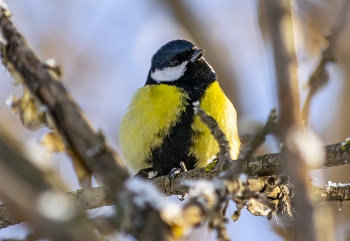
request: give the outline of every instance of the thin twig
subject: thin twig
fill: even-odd
[[[256,135],[254,137],[251,141],[249,145],[248,145],[243,149],[239,155],[237,160],[233,162],[232,166],[224,173],[220,177],[232,180],[238,177],[238,175],[242,173],[246,173],[248,170],[245,169],[247,163],[253,154],[262,143],[266,140],[266,136],[274,129],[275,129],[277,120],[277,112],[274,108],[270,114],[266,123],[263,129]]]
[[[230,153],[230,147],[225,135],[220,128],[216,120],[205,113],[205,111],[200,108],[198,101],[193,103],[195,114],[199,116],[202,122],[210,129],[211,133],[217,141],[220,150],[217,156],[219,161],[225,169],[231,163],[231,168],[221,173],[219,177],[215,178],[212,183],[204,183],[200,182],[196,184],[190,184],[189,201],[184,207],[184,211],[186,214],[186,210],[195,210],[201,207],[202,211],[197,213],[198,218],[194,219],[196,221],[190,225],[195,225],[198,219],[207,219],[210,227],[216,229],[218,234],[217,237],[218,240],[229,240],[227,235],[225,226],[226,220],[223,214],[223,208],[225,203],[231,199],[237,201],[236,197],[240,197],[246,189],[247,183],[247,176],[243,174],[244,166],[255,149],[262,144],[266,136],[270,132],[269,128],[273,127],[276,121],[276,111],[273,111],[266,126],[262,132],[253,139],[251,144],[248,149],[237,161],[233,162]],[[203,192],[203,186],[207,186],[211,185],[207,188],[212,191],[209,198],[207,193]],[[247,197],[248,201],[252,197],[254,198],[254,196]],[[207,198],[207,201],[203,202],[203,198]]]
[[[329,74],[326,68],[327,64],[335,61],[335,59],[337,48],[337,44],[340,36],[346,25],[346,20],[348,13],[350,5],[350,0],[344,0],[340,10],[339,11],[339,15],[338,20],[331,30],[330,36],[326,38],[328,41],[328,45],[326,49],[322,53],[321,58],[317,66],[314,71],[311,75],[307,83],[307,87],[309,87],[309,91],[306,99],[303,106],[301,114],[303,120],[305,125],[307,125],[310,111],[310,107],[311,101],[313,97],[317,92],[328,84]]]
[[[221,164],[221,170],[226,171],[229,165],[234,166],[221,178],[233,178],[230,180],[237,178],[237,174],[233,176],[233,172],[239,174],[243,172],[245,166],[249,159],[257,148],[264,142],[266,137],[275,127],[277,119],[277,112],[274,108],[270,114],[267,122],[264,127],[262,131],[252,139],[249,145],[242,150],[237,160],[233,162],[230,155],[230,150],[229,143],[224,133],[223,133],[215,119],[205,113],[203,109],[200,108],[198,101],[193,103],[195,114],[199,116],[202,122],[210,129],[211,133],[217,141],[219,146],[220,151],[217,156],[218,159]]]
[[[277,111],[276,109],[271,110],[271,111],[267,121],[262,130],[256,135],[254,137],[251,141],[249,145],[242,150],[240,154],[239,159],[246,160],[250,158],[261,144],[266,140],[266,136],[272,131],[276,128],[277,118],[278,118]]]
[[[212,117],[206,114],[204,110],[200,108],[200,104],[199,101],[197,101],[193,103],[194,109],[195,114],[199,116],[200,120],[210,129],[211,133],[216,140],[219,146],[219,152],[217,155],[219,162],[223,164],[222,166],[228,165],[233,162],[230,153],[230,149],[229,142],[226,137],[222,130],[220,128],[216,120]]]

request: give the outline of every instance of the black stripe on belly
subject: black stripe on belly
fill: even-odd
[[[193,131],[191,125],[194,119],[194,111],[191,103],[186,108],[184,112],[182,112],[178,122],[171,129],[168,135],[164,138],[161,146],[153,150],[151,156],[151,160],[148,161],[152,163],[153,168],[152,169],[158,173],[157,176],[166,175],[170,172],[172,168],[176,167],[180,167],[180,162],[183,161],[188,169],[192,169],[195,167],[196,159],[193,155],[189,155],[190,147],[192,143],[192,139]]]
[[[147,161],[152,164],[152,169],[158,173],[157,176],[168,175],[172,168],[176,167],[179,168],[182,161],[186,164],[187,169],[194,169],[197,159],[193,155],[189,155],[190,151],[190,148],[192,144],[193,130],[191,126],[194,120],[194,112],[192,104],[193,102],[198,100],[204,95],[207,85],[202,84],[195,87],[188,84],[185,86],[181,86],[184,91],[189,95],[188,105],[186,107],[185,111],[181,113],[179,120],[170,130],[168,134],[164,138],[162,142],[161,146],[153,150],[152,149],[151,158]]]

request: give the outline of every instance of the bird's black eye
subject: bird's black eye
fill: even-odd
[[[179,64],[179,60],[175,58],[171,60],[170,61],[169,65],[170,63],[170,67],[173,67],[178,65]]]

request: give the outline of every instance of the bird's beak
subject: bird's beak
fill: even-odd
[[[196,50],[193,55],[191,59],[190,60],[191,63],[193,63],[199,59],[204,54],[205,50],[199,49],[200,50]]]

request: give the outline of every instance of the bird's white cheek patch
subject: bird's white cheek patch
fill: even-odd
[[[188,62],[189,61],[183,61],[180,65],[173,67],[168,67],[161,69],[155,69],[155,71],[151,73],[151,78],[158,82],[170,82],[178,80],[179,78],[183,76],[186,70],[186,66]]]

